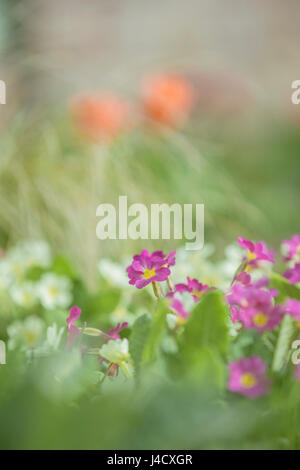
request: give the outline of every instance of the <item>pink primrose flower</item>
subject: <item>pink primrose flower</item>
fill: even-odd
[[[273,298],[278,294],[276,290],[266,290],[262,288],[251,285],[244,286],[238,283],[236,283],[232,288],[230,293],[227,297],[227,300],[231,308],[232,321],[239,321],[247,328],[253,328],[261,332],[274,329],[280,322],[285,313],[285,309],[283,305],[274,305]]]
[[[259,356],[254,356],[249,358],[243,358],[229,363],[229,373],[228,388],[230,391],[239,393],[253,399],[257,398],[269,392],[271,381],[266,375],[267,365]]]
[[[68,347],[73,345],[80,334],[80,332],[79,328],[74,325],[74,322],[78,320],[80,317],[82,311],[79,307],[75,306],[72,306],[69,311],[69,316],[66,321],[67,321],[68,329],[67,343]]]
[[[210,286],[201,283],[196,279],[191,279],[187,276],[187,282],[185,285],[184,283],[178,284],[175,285],[175,292],[180,292],[178,293],[186,292],[190,293],[196,303],[198,301],[207,290],[215,289],[212,287],[208,287]]]
[[[299,256],[300,256],[300,235],[296,234],[295,233],[290,240],[284,240],[282,243],[283,249],[285,253],[284,261],[289,261],[293,260]]]
[[[296,263],[294,267],[285,271],[283,275],[291,284],[296,284],[300,282],[300,263]]]
[[[292,316],[299,322],[300,322],[300,301],[298,301],[295,299],[288,298],[285,303],[284,305],[286,313],[290,314]]]
[[[259,261],[266,261],[274,263],[274,251],[268,248],[265,242],[261,241],[257,243],[254,243],[245,239],[242,237],[238,237],[238,242],[241,247],[246,250],[247,254],[246,260],[248,261],[248,264],[253,266],[253,267],[257,266]]]
[[[104,335],[104,338],[108,341],[114,339],[118,339],[120,338],[119,333],[121,331],[127,327],[129,323],[125,322],[121,323],[123,324],[119,323],[115,326],[117,327],[110,328]]]
[[[141,255],[135,255],[131,264],[127,269],[127,271],[129,278],[129,284],[134,285],[139,289],[143,288],[151,282],[161,282],[166,280],[171,273],[169,267],[175,265],[175,252],[170,253],[167,257],[162,251],[156,251],[151,254],[146,250],[142,250]]]

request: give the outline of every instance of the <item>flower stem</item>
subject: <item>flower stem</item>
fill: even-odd
[[[239,275],[240,274],[244,271],[245,271],[248,265],[248,259],[244,261],[243,261],[238,267],[234,274],[233,279],[231,283],[231,287],[233,285]]]
[[[152,286],[154,294],[158,299],[160,296],[160,294],[157,282],[156,281],[152,281]]]
[[[174,290],[174,286],[170,275],[167,279],[167,284],[170,292],[173,292]]]

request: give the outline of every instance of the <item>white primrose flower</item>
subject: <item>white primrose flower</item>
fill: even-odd
[[[128,361],[130,357],[129,354],[129,344],[127,338],[123,339],[118,339],[109,341],[101,347],[100,351],[100,355],[111,362],[120,365],[123,361]]]
[[[171,330],[175,328],[177,324],[178,319],[176,315],[171,313],[168,313],[166,317],[167,324],[168,326]]]
[[[25,276],[27,269],[26,259],[24,257],[13,255],[8,254],[6,258],[7,266],[9,273],[9,275],[12,280],[12,282],[19,282],[23,280]]]
[[[222,262],[218,263],[217,267],[219,272],[223,279],[227,281],[231,281],[237,269],[242,262],[244,255],[244,250],[238,245],[234,244],[230,244],[224,249],[225,258]]]
[[[48,273],[43,275],[38,284],[37,289],[38,296],[40,301],[44,308],[48,309],[52,309],[56,307],[66,308],[70,305],[72,298],[71,290],[72,284],[70,280],[66,277],[62,276],[58,276],[52,273]]]
[[[27,308],[32,306],[37,302],[36,285],[32,282],[28,281],[21,284],[15,284],[11,287],[9,291],[13,301],[18,305],[22,307]]]
[[[131,377],[133,373],[133,368],[130,362],[129,345],[128,341],[125,337],[125,339],[121,339],[111,340],[102,346],[99,352],[102,357],[106,359],[111,363],[116,364],[121,367],[123,371],[127,377]]]
[[[9,261],[5,258],[0,260],[0,290],[5,290],[12,284],[13,280],[13,276],[11,270]]]
[[[228,334],[232,337],[236,337],[240,331],[241,327],[242,329],[242,325],[241,323],[237,321],[233,323],[231,319],[228,319],[227,324],[228,330]]]
[[[65,328],[63,327],[62,326],[59,330],[56,323],[53,323],[53,325],[48,327],[46,333],[46,339],[42,346],[35,351],[36,353],[41,355],[48,354],[48,353],[58,351]]]
[[[111,284],[119,288],[128,287],[128,279],[126,275],[126,268],[119,264],[112,261],[108,259],[102,259],[98,264],[98,269],[101,275]]]
[[[10,259],[18,260],[24,264],[27,269],[37,266],[46,268],[50,266],[51,260],[51,254],[49,246],[46,242],[42,241],[26,241],[19,244],[9,252]]]
[[[109,318],[112,325],[114,325],[117,323],[121,322],[126,322],[130,325],[132,325],[136,318],[136,316],[128,311],[128,310],[121,305],[118,305],[115,309],[110,315]]]
[[[0,278],[2,278],[1,272],[6,274],[8,285],[13,282],[18,282],[24,279],[27,271],[31,268],[35,266],[48,267],[51,261],[50,249],[45,242],[37,241],[39,242],[24,242],[20,243],[8,251],[4,259],[0,261],[1,266],[0,269]],[[0,289],[1,287],[1,280],[0,282]]]
[[[55,322],[53,325],[48,327],[47,330],[46,336],[46,340],[48,344],[53,350],[57,350],[59,346],[61,339],[65,329],[66,328],[62,327],[58,330],[57,324]]]
[[[41,338],[44,328],[44,323],[39,317],[33,316],[29,316],[23,321],[18,320],[10,324],[7,329],[7,333],[9,338],[8,343],[8,349],[14,349],[17,347],[21,347],[22,349],[26,349],[31,348],[37,345]]]
[[[187,252],[184,247],[178,249],[176,253],[176,264],[172,270],[172,276],[175,283],[180,282],[188,276],[192,278],[196,277],[202,280],[201,282],[204,282],[210,285],[215,286],[217,281],[214,274],[214,267],[209,258],[215,251],[214,245],[207,243],[200,252]]]

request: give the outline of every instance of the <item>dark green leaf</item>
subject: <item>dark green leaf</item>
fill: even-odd
[[[166,327],[167,304],[164,299],[160,299],[155,313],[154,314],[153,319],[149,333],[145,345],[143,352],[143,363],[149,363],[154,360],[161,344]]]
[[[136,319],[132,327],[132,330],[130,338],[130,351],[134,364],[135,369],[135,373],[138,378],[139,375],[141,362],[142,362],[143,351],[144,351],[146,340],[149,334],[151,323],[151,318],[149,314],[144,314]]]

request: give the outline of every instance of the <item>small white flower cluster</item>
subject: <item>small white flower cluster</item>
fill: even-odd
[[[9,338],[8,345],[8,349],[14,349],[18,347],[22,350],[30,349],[36,346],[40,340],[44,329],[44,324],[43,320],[36,316],[30,316],[22,321],[18,320],[10,324],[7,329],[7,333]]]
[[[34,282],[26,279],[26,275],[30,269],[35,267],[46,268],[50,267],[52,260],[50,249],[47,243],[40,241],[34,242],[23,242],[7,252],[5,256],[0,261],[0,290],[9,292],[11,298],[15,304],[24,308],[29,308],[40,302],[43,307],[47,309],[52,309],[57,307],[64,308],[68,307],[73,299],[71,294],[72,284],[70,280],[63,276],[58,276],[52,273],[44,273],[39,280]]]
[[[98,269],[103,278],[107,280],[111,285],[119,288],[123,288],[130,287],[128,282],[128,278],[126,274],[126,265],[119,264],[114,262],[109,259],[103,258],[98,264]]]
[[[131,288],[128,281],[128,277],[126,273],[126,268],[130,262],[130,259],[125,259],[123,263],[117,263],[110,260],[106,258],[102,258],[98,264],[98,269],[101,276],[112,286],[123,290],[121,296],[119,303],[115,309],[111,312],[110,317],[111,324],[114,325],[120,322],[128,322],[131,326],[137,317],[129,311],[129,305],[132,299],[133,290]]]
[[[71,290],[72,286],[71,280],[63,276],[58,276],[52,273],[48,273],[43,275],[39,282],[37,284],[37,295],[40,301],[44,308],[48,309],[52,309],[56,307],[66,308],[70,305],[72,298]]]
[[[214,246],[211,244],[206,244],[202,250],[198,253],[188,252],[183,248],[178,248],[176,256],[176,264],[173,269],[174,275],[174,282],[180,282],[180,279],[188,277],[200,279],[202,283],[207,284],[210,286],[225,289],[229,288],[237,268],[240,264],[245,254],[243,249],[236,244],[231,244],[226,247],[224,251],[225,258],[218,262],[212,261],[211,258],[215,250]],[[256,275],[261,278],[261,272],[256,269]]]
[[[56,323],[55,323],[47,328],[45,337],[45,322],[39,317],[33,315],[26,318],[22,321],[18,320],[10,324],[7,329],[8,339],[8,348],[12,350],[17,348],[28,353],[34,351],[34,355],[45,355],[57,351],[59,347],[65,328],[61,327],[59,330]]]
[[[109,341],[101,347],[100,351],[100,355],[111,363],[116,364],[122,369],[127,378],[133,376],[133,367],[130,360],[129,347],[128,339],[124,339],[118,339]]]

